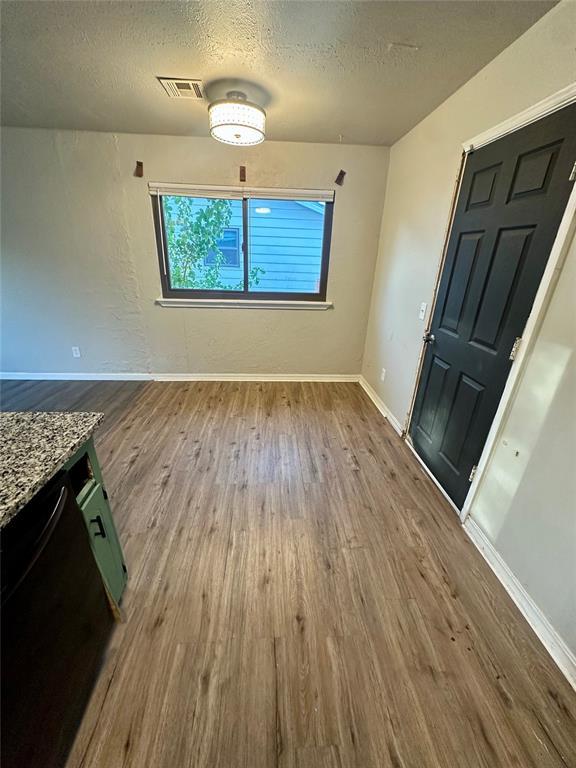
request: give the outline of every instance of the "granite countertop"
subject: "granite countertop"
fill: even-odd
[[[0,412],[0,528],[22,509],[25,505],[55,474],[63,465],[93,433],[105,416],[100,413],[74,412]]]

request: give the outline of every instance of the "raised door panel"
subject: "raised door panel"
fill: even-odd
[[[439,328],[458,336],[465,303],[475,266],[481,246],[484,232],[469,232],[461,235],[453,262]]]
[[[434,357],[428,373],[426,388],[426,396],[429,407],[421,413],[421,418],[417,426],[418,430],[428,442],[432,442],[432,438],[435,424],[444,394],[446,379],[450,368],[449,364],[437,357]]]
[[[475,171],[471,181],[466,208],[468,210],[489,206],[493,203],[502,164],[498,163],[485,168],[481,168]]]
[[[547,193],[559,152],[563,142],[559,141],[552,144],[534,149],[519,156],[517,162],[508,198],[509,201],[519,200],[528,196],[543,195]]]
[[[447,462],[453,472],[460,475],[461,459],[466,439],[471,432],[478,412],[485,386],[465,375],[461,375],[459,380],[446,424],[440,447],[439,454],[445,462]]]
[[[484,283],[471,334],[471,341],[476,345],[495,353],[497,352],[502,332],[506,322],[508,311],[511,306],[535,227],[522,227],[515,229],[501,230],[498,235]]]

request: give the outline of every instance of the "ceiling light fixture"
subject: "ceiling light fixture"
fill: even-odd
[[[229,91],[225,99],[221,99],[212,103],[208,108],[210,131],[212,137],[221,142],[232,145],[243,146],[249,146],[261,143],[265,138],[265,126],[266,112],[259,106],[246,100],[246,95],[239,91]]]

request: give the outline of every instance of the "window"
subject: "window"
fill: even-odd
[[[210,188],[171,187],[150,184],[163,294],[164,298],[227,298],[325,301],[333,206],[333,192],[294,192],[290,190],[262,190],[231,189],[214,191]]]
[[[240,267],[240,246],[239,227],[228,227],[223,230],[222,237],[218,240],[216,248],[209,251],[204,258],[204,264],[207,266],[212,266],[216,264],[218,259],[222,258],[222,266],[231,267]]]

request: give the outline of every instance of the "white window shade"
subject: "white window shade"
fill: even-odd
[[[150,195],[164,195],[196,197],[220,199],[242,199],[243,196],[241,188],[227,187],[229,188],[206,186],[192,186],[184,184],[178,184],[150,182],[148,185]]]
[[[333,190],[304,189],[288,188],[262,188],[243,186],[221,186],[180,184],[176,183],[150,182],[148,186],[151,195],[174,195],[209,198],[232,199],[238,199],[254,197],[260,199],[281,199],[288,200],[293,199],[305,201],[330,202],[334,201],[335,194]]]

